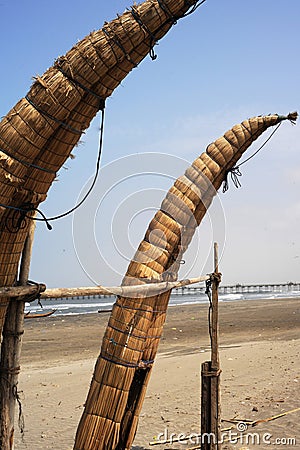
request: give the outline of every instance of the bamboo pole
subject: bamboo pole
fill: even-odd
[[[95,286],[93,287],[63,288],[46,289],[44,284],[22,286],[8,287],[0,287],[0,297],[5,297],[12,298],[22,297],[40,292],[40,299],[50,299],[63,298],[78,297],[91,295],[120,295],[124,297],[136,294],[144,294],[146,293],[150,295],[160,292],[164,292],[169,290],[203,282],[209,279],[209,276],[203,276],[195,278],[187,279],[174,282],[164,282],[132,286],[114,287]]]
[[[202,277],[181,280],[176,282],[163,282],[129,286],[111,287],[95,286],[97,287],[69,288],[48,289],[43,293],[41,294],[41,298],[46,299],[62,297],[69,297],[87,295],[116,295],[124,297],[143,294],[151,295],[168,291],[172,289],[206,281],[210,277],[206,276],[200,276]]]
[[[3,339],[1,347],[0,378],[0,446],[1,450],[12,450],[14,447],[14,431],[15,409],[17,400],[21,409],[18,393],[18,377],[20,370],[20,358],[22,342],[22,338],[24,331],[23,325],[24,321],[24,313],[25,301],[9,301],[9,304],[3,330]],[[25,285],[28,280],[32,250],[34,236],[35,224],[32,220],[25,242],[20,266],[19,279],[19,283]],[[22,417],[22,412],[20,408],[19,415],[20,425],[22,431],[23,425],[21,421]]]

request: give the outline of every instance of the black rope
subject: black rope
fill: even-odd
[[[56,122],[57,123],[70,131],[75,134],[80,134],[80,135],[84,132],[81,130],[79,130],[64,122],[58,119],[41,108],[37,105],[26,95],[25,98],[31,106],[33,106],[38,112]]]
[[[28,167],[32,167],[39,170],[56,175],[56,171],[50,170],[52,169],[47,169],[32,163],[30,163],[19,158],[9,152],[1,147],[0,146],[0,151],[6,155],[7,156],[13,159],[23,165],[24,165]],[[7,145],[8,145],[5,139],[1,136],[0,135],[0,139]]]
[[[202,1],[198,0],[197,2],[191,2],[187,0],[185,2],[185,6],[187,6],[192,9],[189,10],[184,14],[180,16],[174,16],[171,11],[167,4],[166,5],[165,0],[157,0],[158,4],[168,17],[169,19],[172,23],[172,25],[176,25],[179,19],[184,18],[195,12],[206,0],[202,0]]]
[[[212,277],[211,277],[207,280],[206,281],[206,287],[205,294],[207,295],[209,302],[208,317],[208,321],[209,333],[211,345],[212,347],[212,323],[211,319],[212,311],[212,302],[211,291],[212,281]]]
[[[186,3],[191,9],[186,13],[182,16],[184,18],[190,15],[196,11],[206,0],[202,0],[202,1],[199,0],[195,3],[191,3],[188,1],[186,1]]]
[[[178,20],[178,17],[175,17],[172,13],[169,8],[166,4],[164,0],[157,0],[158,3],[161,8],[172,22],[173,25],[176,25]]]
[[[27,280],[27,285],[32,286],[36,286],[37,290],[34,293],[26,295],[26,302],[30,303],[31,302],[38,300],[38,305],[43,309],[40,298],[41,297],[42,287],[39,283],[36,282],[31,280]]]
[[[37,208],[31,203],[26,203],[18,207],[8,205],[0,204],[0,206],[6,209],[16,211],[11,217],[7,217],[5,221],[5,225],[9,232],[13,233],[17,233],[20,229],[24,229],[26,226],[26,219],[30,219],[36,221],[42,221],[46,223],[48,230],[52,230],[52,227],[49,222],[60,219],[69,215],[79,208],[85,201],[88,197],[92,191],[97,181],[100,169],[100,164],[103,144],[104,130],[104,122],[105,114],[103,108],[101,111],[101,117],[100,134],[98,154],[95,173],[93,181],[90,187],[87,192],[84,196],[82,200],[71,209],[59,215],[48,218],[45,215],[41,210]],[[27,215],[30,213],[35,211],[38,212],[43,218],[34,217]],[[12,222],[9,225],[9,219]]]
[[[12,392],[14,397],[18,404],[19,413],[18,414],[18,424],[20,432],[23,438],[25,427],[25,421],[22,406],[21,400],[20,398],[18,389],[16,384],[14,384],[12,388]]]
[[[115,33],[112,35],[110,31],[104,27],[103,26],[102,30],[109,40],[112,40],[121,50],[124,54],[125,58],[134,66],[132,67],[137,67],[137,64],[133,61],[128,53],[124,47]]]
[[[235,167],[226,171],[223,187],[223,193],[227,192],[227,191],[229,188],[228,177],[230,173],[231,179],[235,187],[237,188],[241,187],[241,183],[239,179],[242,175],[242,174],[239,169],[239,166]]]
[[[157,40],[155,36],[151,31],[148,26],[144,23],[137,11],[133,6],[130,11],[133,17],[142,29],[146,31],[146,32],[150,37],[150,49],[149,53],[150,57],[153,61],[158,58],[156,54],[155,55],[154,47],[157,43]]]
[[[132,368],[139,368],[142,366],[148,366],[153,364],[154,362],[154,360],[142,360],[138,363],[129,363],[125,360],[116,356],[112,356],[112,358],[110,358],[101,354],[100,357],[101,358],[109,362],[119,365]]]
[[[150,38],[150,46],[149,55],[153,61],[157,59],[157,56],[155,52],[154,47],[158,44],[158,40],[156,36],[169,22],[172,26],[177,24],[178,20],[187,16],[195,12],[206,0],[204,0],[191,3],[190,1],[186,1],[184,5],[190,8],[186,13],[179,16],[175,16],[171,11],[167,4],[166,4],[165,0],[157,0],[159,7],[163,10],[167,17],[167,21],[162,24],[156,31],[157,32],[153,33],[141,18],[136,9],[133,6],[130,11],[133,17],[137,22],[140,26],[142,28],[149,34]]]
[[[282,123],[281,121],[272,132],[270,135],[260,147],[250,156],[245,160],[238,165],[240,166],[244,164],[253,158],[268,142],[273,136],[281,125]]]
[[[140,349],[132,347],[127,344],[121,343],[116,341],[112,338],[110,338],[105,336],[104,335],[103,340],[109,341],[108,342],[113,344],[115,346],[123,347],[124,349],[128,349],[133,351],[135,352],[142,353],[145,351],[142,349]],[[124,334],[128,336],[129,339],[131,336],[131,334],[129,334],[127,335],[126,333]],[[113,356],[115,355],[110,355]]]
[[[130,337],[133,337],[140,340],[145,341],[148,339],[156,340],[161,338],[161,335],[155,335],[151,336],[149,335],[145,335],[143,336],[132,333],[131,334],[130,332]],[[126,335],[127,337],[129,334],[129,333],[125,332],[123,331],[125,330],[116,327],[110,324],[109,323],[109,328],[110,328],[120,333],[122,333]],[[126,326],[126,323],[125,322],[117,321],[120,323],[124,325],[125,324]]]
[[[262,149],[269,141],[280,127],[282,122],[280,122],[272,132],[270,135],[258,149],[251,155],[246,159],[239,164],[239,165],[227,170],[225,174],[225,178],[223,183],[223,193],[227,192],[229,188],[228,177],[229,173],[236,188],[242,187],[239,178],[243,175],[240,171],[240,166],[241,166],[246,163],[259,153]],[[251,135],[249,139],[253,138],[252,137]],[[247,131],[250,133],[248,129]]]
[[[0,204],[0,206],[6,209],[15,211],[16,214],[13,214],[12,217],[7,217],[5,220],[5,225],[8,231],[12,233],[15,233],[22,229],[26,228],[26,218],[33,220],[45,221],[48,230],[52,230],[52,226],[48,223],[49,219],[47,219],[45,215],[41,210],[37,208],[31,203],[25,203],[20,207],[16,207],[8,205]],[[28,216],[28,213],[37,211],[42,217],[42,219],[34,217]],[[11,227],[9,224],[9,220],[11,220]]]
[[[117,302],[115,302],[114,306],[118,307],[122,309],[127,309],[135,311],[139,311],[153,313],[160,313],[164,312],[160,310],[142,308],[133,306],[122,305]]]
[[[82,89],[89,94],[93,95],[96,99],[98,99],[100,104],[99,107],[100,110],[103,110],[105,106],[105,99],[87,87],[64,71],[64,70],[60,65],[56,65],[56,67],[64,76],[66,78],[70,81],[75,85]]]
[[[80,207],[85,201],[88,197],[92,191],[97,181],[100,169],[100,164],[103,145],[104,130],[104,126],[105,110],[104,107],[101,111],[101,116],[100,135],[98,153],[96,165],[96,169],[93,181],[90,187],[87,192],[84,196],[82,200],[72,208],[64,213],[61,214],[47,219],[34,218],[34,220],[41,221],[52,221],[60,219],[72,213]]]

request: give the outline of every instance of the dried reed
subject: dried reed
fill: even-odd
[[[162,332],[170,294],[170,290],[154,296],[140,295],[133,297],[118,297],[114,307],[104,336],[100,355],[97,362],[83,414],[77,432],[75,450],[99,450],[130,449],[134,438],[143,401]],[[204,216],[215,195],[228,173],[251,144],[268,128],[288,119],[292,121],[296,119],[295,113],[285,116],[272,115],[261,117],[255,117],[235,126],[222,137],[207,147],[206,151],[195,160],[182,177],[177,180],[164,199],[160,210],[151,222],[145,236],[129,266],[122,285],[136,284],[154,279],[158,281],[176,279],[181,259],[191,240],[194,232]],[[109,420],[109,427],[104,429],[105,420]],[[120,373],[116,375],[116,367],[120,367]],[[153,231],[157,232],[152,241]]]
[[[0,122],[0,286],[10,286],[15,284],[20,257],[28,230],[28,221],[25,217],[32,216],[39,203],[45,200],[48,191],[57,174],[95,115],[104,106],[104,102],[131,70],[141,62],[155,43],[167,33],[176,18],[183,16],[193,5],[197,4],[197,0],[168,0],[160,1],[148,0],[140,5],[136,5],[114,20],[104,25],[102,29],[91,33],[75,45],[65,56],[61,57],[41,76],[37,76],[31,88],[25,97],[20,100]],[[0,331],[2,330],[8,299],[0,299]]]

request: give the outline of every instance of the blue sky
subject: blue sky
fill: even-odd
[[[178,22],[156,48],[158,58],[154,62],[148,57],[124,81],[107,102],[103,158],[103,185],[113,169],[125,180],[120,189],[112,188],[96,211],[83,209],[88,222],[86,229],[81,215],[80,233],[76,227],[75,246],[72,235],[72,217],[53,223],[54,229],[50,233],[41,222],[37,227],[31,274],[31,278],[55,286],[91,285],[91,280],[105,284],[118,283],[155,210],[173,181],[208,145],[236,123],[255,115],[273,113],[285,114],[300,107],[299,81],[300,77],[299,40],[300,1],[256,0],[249,2],[234,0],[209,0],[191,16]],[[181,276],[193,275],[212,270],[209,255],[212,237],[218,239],[223,252],[221,267],[225,282],[278,282],[300,280],[300,241],[299,230],[300,208],[299,192],[300,182],[300,129],[285,123],[257,157],[243,167],[242,188],[237,190],[233,186],[225,195],[221,193],[192,246]],[[41,74],[61,55],[92,30],[97,29],[130,6],[130,1],[116,0],[98,2],[94,0],[57,2],[0,0],[0,24],[2,68],[0,75],[0,113],[2,117],[28,91],[33,76]],[[74,151],[76,158],[66,163],[67,170],[61,169],[59,180],[49,191],[48,199],[40,208],[48,215],[55,215],[74,205],[82,189],[93,173],[97,152],[99,120],[98,116],[83,138],[83,144]],[[88,247],[83,257],[81,248],[96,244],[105,255],[104,264],[93,247]],[[109,243],[109,232],[112,228],[118,242]],[[85,243],[84,238],[95,232],[94,242]],[[135,171],[129,182],[126,177],[134,165]],[[111,265],[117,267],[114,275],[107,267]],[[128,246],[123,248],[124,236],[128,236]],[[248,155],[258,147],[258,143],[251,146]],[[148,165],[151,169],[156,175],[146,174]],[[75,249],[80,252],[81,264],[77,259]],[[148,152],[156,154],[154,158],[146,156]],[[100,197],[102,187],[97,184]],[[112,252],[112,244],[118,249]]]

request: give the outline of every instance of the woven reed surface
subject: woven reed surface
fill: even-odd
[[[114,306],[102,344],[101,352],[96,364],[84,411],[77,432],[75,446],[76,450],[85,450],[96,449],[100,450],[130,449],[133,442],[140,412],[151,372],[152,364],[156,354],[165,319],[170,291],[152,297],[142,296],[134,298],[118,298]],[[255,117],[235,126],[222,137],[210,145],[202,155],[198,157],[167,193],[160,210],[155,215],[128,269],[123,281],[123,285],[143,283],[153,280],[158,281],[172,279],[176,279],[181,259],[191,240],[197,226],[201,221],[226,175],[227,170],[234,167],[243,153],[267,128],[280,122],[283,118],[277,115]],[[145,370],[145,377],[140,377],[138,383],[135,377]],[[137,389],[136,402],[131,399]]]
[[[149,0],[133,8],[146,26],[142,27],[129,10],[104,26],[103,29],[93,32],[78,43],[64,56],[59,58],[56,63],[41,76],[36,78],[27,95],[16,104],[0,123],[0,203],[8,206],[21,207],[29,203],[34,207],[44,200],[57,172],[62,166],[97,112],[100,107],[100,99],[106,99],[133,68],[148,54],[152,40],[151,34],[154,34],[157,40],[164,36],[172,25],[167,13],[161,9],[157,1]],[[28,220],[22,223],[23,229],[18,229],[17,223],[20,216],[19,212],[0,207],[0,286],[12,285],[16,280],[19,261],[28,229]],[[184,0],[166,0],[165,3],[173,15],[182,16],[188,9]],[[7,302],[4,298],[0,304],[0,331],[5,317]],[[197,0],[188,2],[192,6]]]

